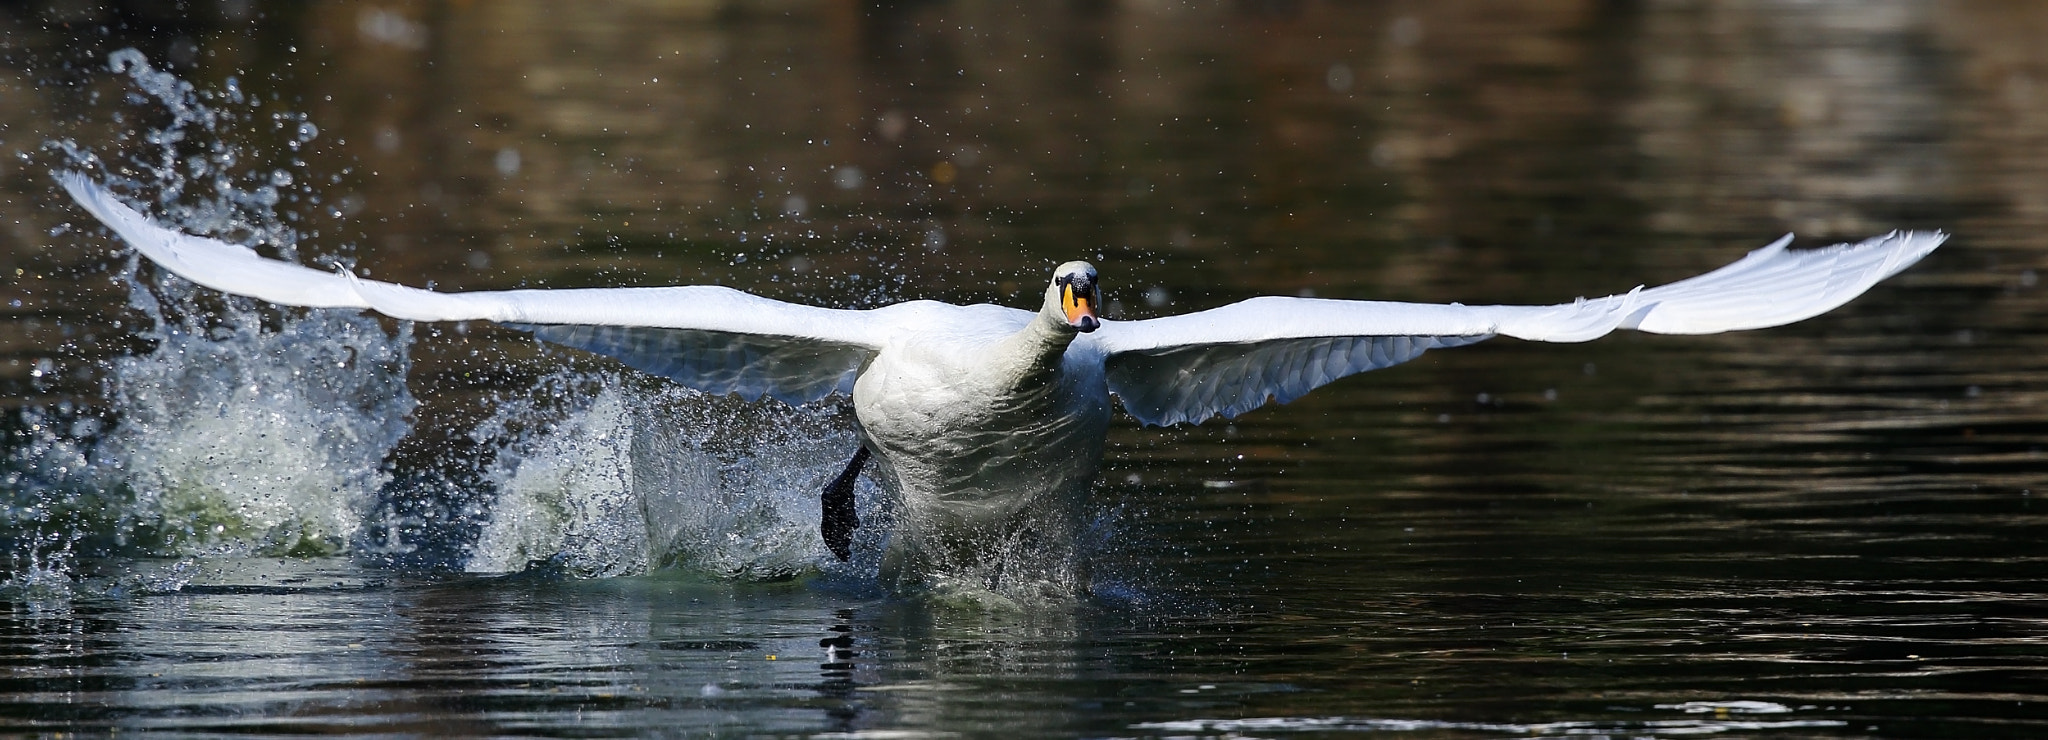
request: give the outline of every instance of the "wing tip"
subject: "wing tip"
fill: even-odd
[[[1819,248],[1823,250],[1841,250],[1856,251],[1874,249],[1894,251],[1915,256],[1923,256],[1944,244],[1953,234],[1939,229],[1924,230],[1910,229],[1895,229],[1884,234],[1867,238],[1857,242],[1845,242]]]
[[[109,227],[125,237],[129,237],[128,228],[142,227],[168,231],[134,208],[121,200],[109,189],[79,170],[54,170],[51,174],[76,203]]]
[[[1894,229],[1884,234],[1867,238],[1856,242],[1842,242],[1810,249],[1793,250],[1797,252],[1852,252],[1870,250],[1882,250],[1889,251],[1902,258],[1915,261],[1943,245],[1953,235],[1943,230]],[[1788,250],[1796,234],[1789,232],[1770,243],[1753,251],[1750,256],[1761,258],[1768,258]],[[1911,265],[1910,260],[1899,265]]]
[[[114,226],[111,222],[121,210],[134,211],[115,199],[110,191],[78,170],[61,169],[51,171],[52,176],[65,191],[82,207],[109,226]]]
[[[1895,230],[1854,243],[1841,243],[1822,249],[1847,253],[1874,252],[1883,258],[1874,264],[1863,286],[1863,290],[1912,266],[1941,246],[1950,238],[1951,234],[1941,230]]]
[[[1909,230],[1892,232],[1889,236],[1901,242],[1901,255],[1915,261],[1930,253],[1944,244],[1952,236],[1948,232],[1936,229],[1927,231]]]
[[[1912,266],[1946,242],[1951,235],[1940,230],[1895,230],[1855,242],[1844,242],[1816,248],[1787,251],[1790,234],[1722,269],[1664,287],[1676,287],[1741,266],[1764,271],[1776,270],[1802,273],[1826,281],[1779,310],[1732,318],[1724,315],[1694,315],[1695,310],[1658,311],[1670,298],[1649,302],[1627,327],[1659,334],[1705,334],[1774,327],[1809,319],[1833,310],[1861,296],[1881,282]]]

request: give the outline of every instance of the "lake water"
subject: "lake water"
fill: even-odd
[[[0,385],[6,386],[0,728],[15,733],[941,736],[2036,737],[2048,727],[2048,432],[2048,50],[2048,6],[1990,3],[1606,2],[763,2],[207,3],[164,16],[134,4],[28,4],[0,16]],[[1052,265],[1081,257],[1101,266],[1112,319],[1174,314],[1261,294],[1475,303],[1551,303],[1665,282],[1719,266],[1789,230],[1812,246],[1910,227],[1952,231],[1950,245],[1847,307],[1787,328],[1707,337],[1618,335],[1578,346],[1495,340],[1360,376],[1230,421],[1160,430],[1117,421],[1082,548],[1095,580],[1047,603],[975,608],[886,593],[863,558],[840,566],[816,539],[816,491],[853,449],[843,402],[799,408],[706,397],[495,326],[417,325],[229,300],[134,264],[47,175],[88,171],[182,227],[394,281],[452,289],[721,283],[783,300],[858,307],[919,298],[1032,305]]]

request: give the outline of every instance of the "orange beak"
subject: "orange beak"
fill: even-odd
[[[1083,332],[1090,332],[1099,327],[1100,322],[1095,310],[1096,296],[1092,293],[1077,293],[1072,284],[1062,286],[1062,307],[1069,324],[1078,328]]]

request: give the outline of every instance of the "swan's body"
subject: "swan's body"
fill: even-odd
[[[1467,344],[1498,335],[1553,342],[1583,342],[1622,328],[1669,334],[1699,334],[1782,325],[1834,309],[1940,246],[1946,234],[1899,232],[1854,244],[1791,252],[1789,235],[1719,270],[1656,288],[1553,306],[1469,306],[1265,297],[1186,315],[1122,323],[1097,318],[1094,267],[1076,262],[1059,267],[1040,311],[916,301],[869,310],[828,309],[786,303],[714,286],[437,293],[264,259],[248,248],[160,228],[78,174],[59,175],[77,201],[157,264],[204,286],[288,305],[371,309],[397,318],[428,321],[484,319],[525,326],[542,339],[601,353],[705,391],[804,402],[837,393],[850,393],[867,448],[901,495],[905,512],[889,556],[902,570],[988,563],[1023,538],[1057,539],[1067,532],[1099,464],[1113,394],[1139,422],[1160,426],[1242,413],[1274,399],[1285,402],[1343,376],[1405,362],[1429,349]],[[833,538],[828,492],[826,538]]]
[[[891,573],[978,572],[1008,548],[1025,547],[1039,551],[1069,539],[1099,461],[1110,418],[1109,395],[1099,354],[1072,347],[1077,333],[1031,314],[990,306],[962,308],[943,306],[934,311],[983,313],[979,321],[960,322],[961,314],[943,315],[959,327],[903,334],[885,345],[855,383],[852,396],[856,415],[885,477],[893,480],[907,512],[890,547]],[[1017,535],[1039,538],[1036,542],[1014,542]],[[928,562],[899,562],[908,557]]]

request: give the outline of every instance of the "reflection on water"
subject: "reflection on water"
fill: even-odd
[[[162,18],[138,5],[46,4],[0,10],[0,249],[0,381],[9,388],[3,480],[11,579],[0,621],[0,723],[15,730],[576,734],[1013,731],[1126,736],[1412,732],[1430,736],[1785,734],[1808,736],[2039,735],[2044,655],[2042,472],[2044,298],[2046,12],[2025,4],[1080,2],[373,3],[222,3]],[[1941,254],[1846,308],[1794,327],[1709,338],[1618,336],[1579,346],[1483,343],[1331,386],[1295,403],[1196,428],[1115,430],[1098,500],[1105,512],[1095,600],[997,615],[877,597],[858,571],[820,573],[810,480],[831,475],[846,431],[842,412],[709,401],[488,325],[402,327],[221,300],[128,264],[60,198],[46,171],[77,164],[116,174],[183,224],[409,283],[461,288],[718,282],[785,299],[858,306],[912,298],[1024,302],[1047,266],[1079,256],[1102,264],[1115,316],[1158,316],[1260,294],[1545,303],[1698,273],[1788,230],[1826,241],[1897,227],[1944,227],[1959,235]],[[109,53],[132,45],[226,124],[178,123],[169,94],[108,70]],[[340,507],[319,522],[265,514],[288,475],[311,488],[283,498]],[[149,508],[170,476],[214,511]],[[151,512],[186,536],[161,548],[135,534]],[[316,373],[305,353],[355,347]]]

